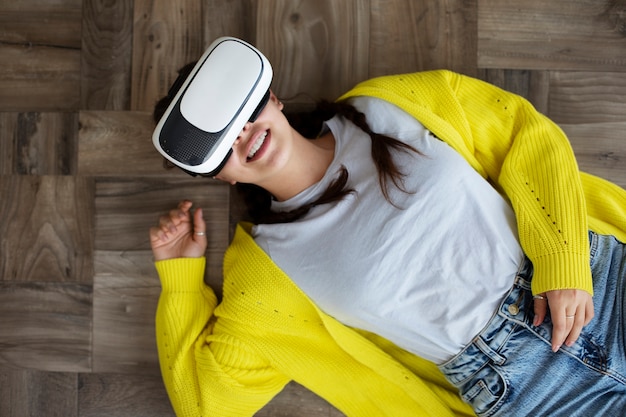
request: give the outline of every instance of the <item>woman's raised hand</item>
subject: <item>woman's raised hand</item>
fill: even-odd
[[[177,208],[160,217],[158,226],[150,228],[150,241],[154,257],[156,261],[183,257],[199,257],[204,256],[207,246],[206,225],[202,216],[202,211],[199,207],[191,214],[192,201],[185,200],[180,202]]]
[[[558,351],[564,342],[567,346],[573,345],[580,335],[582,328],[588,324],[594,316],[593,298],[587,291],[571,289],[549,291],[534,298],[534,309],[535,315],[533,323],[536,327],[544,321],[549,308],[553,327],[551,344],[554,352]]]

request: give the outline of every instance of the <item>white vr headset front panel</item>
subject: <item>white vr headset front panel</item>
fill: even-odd
[[[164,157],[186,171],[201,174],[213,172],[220,166],[229,154],[234,142],[253,113],[268,91],[272,80],[272,70],[269,61],[254,47],[241,40],[227,37],[215,40],[200,59],[172,101],[158,124],[153,135],[153,144]],[[165,124],[187,124],[192,139],[166,137],[171,130]],[[201,154],[199,159],[195,157],[184,161],[178,160],[175,156],[188,153]],[[198,150],[198,140],[209,147]],[[170,149],[168,143],[175,141],[176,152]],[[206,140],[215,144],[207,145],[202,135],[206,135]],[[180,147],[190,147],[181,152]]]

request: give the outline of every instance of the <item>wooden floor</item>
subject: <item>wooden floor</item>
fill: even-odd
[[[440,68],[446,68],[482,78],[525,96],[567,131],[582,168],[626,187],[626,0],[277,0],[0,0],[0,273],[0,417],[45,416],[173,416],[160,378],[153,332],[155,306],[161,289],[151,260],[147,231],[159,214],[183,198],[190,198],[207,209],[211,234],[207,282],[219,289],[221,258],[241,209],[228,186],[162,169],[161,160],[150,144],[152,106],[167,90],[180,66],[197,58],[214,38],[229,34],[249,40],[265,52],[275,67],[274,91],[293,109],[322,97],[332,99],[357,82],[376,75]],[[257,416],[339,417],[340,413],[300,386],[292,384]]]

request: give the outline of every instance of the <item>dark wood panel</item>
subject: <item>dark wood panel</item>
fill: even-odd
[[[537,110],[545,114],[548,114],[548,102],[550,94],[550,75],[548,71],[507,70],[496,69],[480,70],[480,78],[501,88],[519,95],[530,101]]]
[[[83,0],[82,40],[81,109],[96,110],[128,110],[130,106],[130,93],[133,23],[133,0],[110,1],[106,0]]]
[[[31,44],[15,45],[0,43],[0,58],[2,62],[0,69],[0,111],[21,111],[74,110],[78,109],[80,94],[80,50],[62,47],[54,47]]]
[[[159,216],[173,208],[183,199],[188,199],[194,202],[194,207],[202,207],[207,228],[209,246],[206,254],[208,263],[207,274],[207,282],[217,289],[221,289],[221,272],[222,258],[229,241],[229,198],[230,188],[226,184],[210,179],[195,179],[188,176],[180,180],[174,179],[129,180],[107,179],[98,180],[96,190],[96,223],[95,248],[100,251],[135,251],[150,250],[148,231],[151,226],[156,225]]]
[[[16,123],[12,124],[14,131],[6,130],[5,133],[10,134],[13,139],[12,157],[13,167],[6,173],[36,175],[67,175],[76,174],[77,162],[76,158],[78,137],[78,114],[73,112],[59,113],[44,113],[30,112],[16,114]]]
[[[315,99],[324,98],[332,100],[358,82],[368,78],[370,28],[369,24],[370,16],[369,0],[348,0],[339,2],[330,0],[293,2],[289,0],[269,0],[258,3],[257,14],[257,46],[268,57],[274,68],[273,90],[286,102],[298,102],[311,103],[311,98]]]
[[[202,4],[204,48],[207,48],[212,41],[221,36],[233,36],[244,40],[254,44],[256,31],[256,5],[265,0],[232,0],[228,1],[218,0],[204,0]]]
[[[175,417],[160,376],[105,374],[79,374],[78,409],[79,417]]]
[[[74,372],[85,372],[91,370],[91,311],[92,303],[91,285],[56,283],[10,283],[0,282],[0,347],[0,364],[13,368],[25,368],[49,371]]]
[[[81,0],[58,0],[53,2],[38,0],[21,0],[19,1],[3,1],[0,5],[0,43],[43,45],[66,48],[80,48],[81,40]]]
[[[77,384],[78,378],[75,373],[44,372],[20,370],[0,369],[0,415],[8,417],[29,416],[64,417],[78,417],[77,396]]]
[[[0,112],[0,175],[8,175],[16,173],[15,166],[16,160],[15,149],[17,145],[17,135],[18,129],[17,125],[18,113]]]
[[[134,252],[119,252],[97,251],[96,256],[96,274],[94,278],[93,327],[93,372],[119,373],[160,375],[156,346],[154,336],[154,318],[161,287],[155,270],[151,263],[152,255],[150,251]]]
[[[166,94],[176,77],[176,71],[186,63],[196,60],[204,50],[202,12],[202,0],[177,0],[167,1],[145,0],[134,0],[133,65],[132,69],[131,110],[151,111],[157,99]]]
[[[294,382],[291,382],[268,404],[261,410],[255,414],[255,417],[291,417],[295,416],[302,417],[341,417],[345,415],[336,409],[326,401]]]
[[[518,0],[478,0],[479,21],[478,32],[478,65],[484,68],[537,69],[616,71],[626,71],[626,38],[624,6],[623,1],[587,0],[526,0],[522,2]]]
[[[2,236],[2,256],[0,260],[0,279],[4,281],[57,282],[72,282],[91,283],[93,271],[93,228],[94,198],[92,181],[82,177],[58,176],[0,176],[0,193],[3,197],[0,201],[0,236]]]
[[[372,4],[370,72],[371,76],[445,68],[473,76],[477,75],[476,61],[477,39],[477,13],[476,0],[420,0],[416,1],[372,0]]]

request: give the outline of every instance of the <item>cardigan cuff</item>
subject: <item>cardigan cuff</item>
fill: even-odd
[[[557,253],[544,256],[535,259],[531,259],[534,271],[531,285],[533,295],[544,293],[548,291],[566,289],[577,289],[586,291],[593,296],[593,286],[588,254],[567,253]]]
[[[177,258],[159,261],[155,261],[155,266],[159,275],[163,292],[203,292],[207,289],[204,280],[204,274],[206,262],[206,257],[198,258]]]

